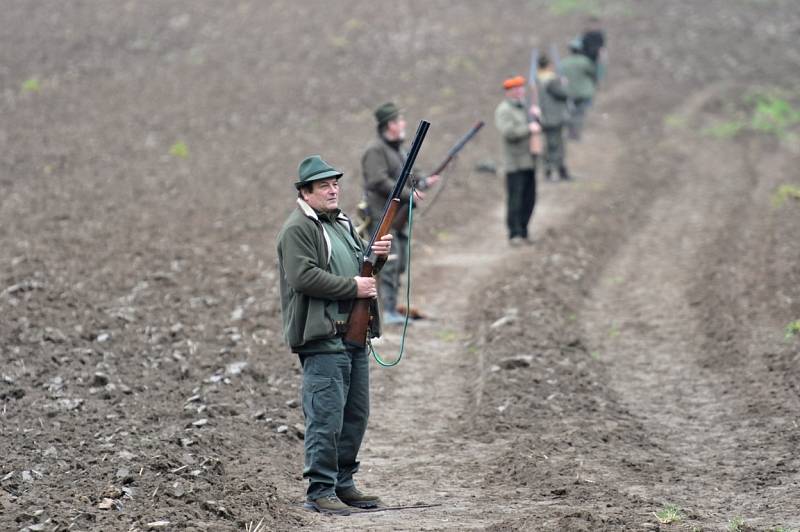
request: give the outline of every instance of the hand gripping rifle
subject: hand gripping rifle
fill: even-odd
[[[408,179],[421,146],[430,125],[427,121],[421,120],[411,147],[409,151],[402,170],[393,190],[385,205],[378,227],[368,243],[359,276],[364,277],[371,277],[378,259],[372,249],[373,244],[389,233],[400,206],[400,197]],[[345,344],[357,347],[365,347],[367,340],[367,332],[370,320],[370,298],[355,298],[347,324],[347,331],[343,339]]]
[[[484,125],[484,121],[478,121],[463,137],[450,148],[445,158],[430,175],[441,174],[463,148],[477,133]],[[426,207],[420,214],[424,215],[430,210],[444,188],[447,182],[447,177],[445,176],[435,193],[428,201]]]

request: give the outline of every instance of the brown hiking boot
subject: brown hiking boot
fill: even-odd
[[[378,506],[381,502],[378,496],[365,494],[361,492],[355,487],[352,487],[345,490],[336,492],[340,500],[347,505],[363,509],[374,508]]]
[[[408,309],[402,304],[397,304],[396,309],[397,313],[404,316],[407,314],[410,319],[418,320],[419,319],[426,319],[428,316],[423,312],[416,307],[412,306]]]
[[[343,503],[336,495],[331,494],[317,499],[307,501],[304,506],[306,508],[320,513],[327,514],[341,515],[345,516],[350,515],[351,511],[348,505]]]

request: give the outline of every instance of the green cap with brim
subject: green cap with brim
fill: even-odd
[[[343,174],[324,161],[319,155],[313,155],[304,159],[300,164],[298,168],[298,174],[299,180],[295,183],[295,187],[299,189],[303,186],[309,184],[314,181],[331,178],[340,178]]]
[[[397,105],[391,102],[387,102],[378,107],[375,111],[374,114],[376,120],[379,125],[383,125],[396,118],[400,115],[400,110]]]

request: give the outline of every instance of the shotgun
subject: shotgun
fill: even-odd
[[[484,121],[478,121],[462,138],[451,147],[443,161],[438,165],[431,175],[441,174],[463,148],[477,133],[484,125]],[[424,209],[420,214],[424,215],[430,210],[446,185],[447,181],[445,176],[442,181],[437,190],[435,195],[428,200]]]
[[[372,250],[372,245],[391,231],[392,224],[400,206],[400,196],[406,184],[423,141],[430,125],[427,121],[421,119],[414,139],[392,193],[387,199],[380,222],[367,247],[359,275],[363,277],[372,277],[377,261],[377,257]],[[346,332],[343,339],[344,343],[351,346],[366,347],[368,327],[372,317],[370,313],[371,300],[367,298],[358,298],[353,301],[353,306],[348,319]]]
[[[538,48],[533,48],[531,56],[531,61],[529,75],[530,96],[528,100],[528,122],[539,122],[539,118],[530,110],[534,105],[538,106],[538,92],[537,85],[538,65],[539,53]],[[543,145],[541,132],[531,133],[530,144],[530,152],[534,155],[539,155],[542,151]]]

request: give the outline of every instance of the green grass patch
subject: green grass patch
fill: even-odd
[[[688,124],[688,118],[685,116],[677,114],[672,114],[664,117],[664,125],[669,128],[674,129],[680,129],[685,128]]]
[[[780,208],[787,200],[792,199],[800,201],[800,186],[794,185],[786,184],[780,186],[773,195],[772,201],[775,208]]]
[[[437,335],[440,340],[446,342],[454,342],[458,340],[458,336],[456,332],[452,330],[441,330]]]
[[[785,328],[785,339],[790,340],[800,336],[800,319],[794,321],[789,323]]]
[[[551,0],[549,4],[549,9],[552,14],[557,15],[564,15],[576,13],[581,14],[585,14],[600,15],[602,11],[600,4],[597,0]]]
[[[667,504],[660,511],[653,512],[660,524],[666,524],[679,523],[683,518],[683,514],[681,510],[678,506],[671,504]]]
[[[729,521],[727,528],[728,532],[743,532],[745,524],[743,517],[736,516]]]
[[[756,93],[748,98],[754,106],[750,127],[755,131],[782,136],[786,134],[787,129],[800,123],[800,110],[794,108],[790,102],[776,94],[766,93]]]
[[[789,99],[794,97],[785,92],[778,89],[755,89],[739,98],[727,100],[723,103],[722,117],[716,120],[712,119],[712,123],[700,131],[704,134],[719,139],[727,139],[745,131],[773,135],[782,139],[791,134],[790,130],[800,124],[800,110]],[[669,116],[665,118],[665,124],[675,123],[680,118]]]
[[[170,147],[169,152],[170,155],[181,158],[186,159],[189,157],[189,153],[188,146],[182,141],[178,141]]]
[[[27,80],[22,83],[21,89],[23,93],[36,92],[40,92],[41,88],[40,81],[36,78],[32,78]]]
[[[719,139],[727,139],[733,137],[746,128],[747,124],[741,121],[728,121],[726,122],[721,122],[708,127],[703,130],[703,134]]]

